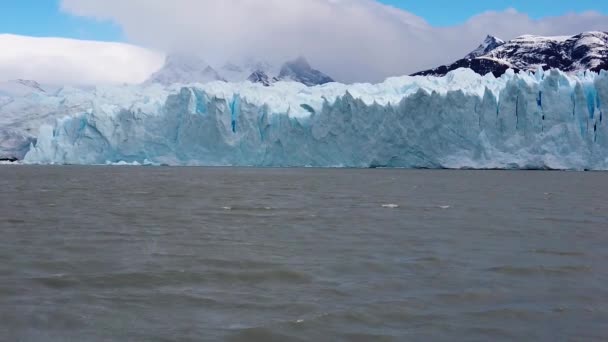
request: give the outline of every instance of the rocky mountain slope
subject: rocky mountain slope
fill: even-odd
[[[526,35],[504,42],[496,37],[488,36],[481,46],[463,58],[451,64],[419,72],[413,75],[422,75],[443,76],[453,70],[460,68],[469,68],[478,73],[484,75],[491,72],[496,76],[502,75],[507,69],[533,71],[539,68],[548,69],[558,69],[568,73],[574,73],[586,70],[598,71],[608,68],[608,32],[586,32],[573,36],[558,36],[550,37]]]

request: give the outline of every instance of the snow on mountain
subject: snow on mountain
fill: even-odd
[[[148,84],[157,83],[167,85],[178,83],[186,84],[191,83],[203,83],[217,81],[225,81],[225,79],[211,66],[201,58],[195,56],[177,55],[167,55],[165,63],[161,69],[151,75],[145,83]]]
[[[19,108],[30,106],[39,112],[68,114],[71,104],[79,104],[78,112],[41,128],[24,161],[30,163],[100,164],[122,162],[182,165],[331,166],[361,167],[468,168],[535,168],[608,170],[608,125],[604,117],[604,103],[608,103],[608,72],[568,75],[559,71],[514,74],[511,70],[498,79],[491,75],[481,76],[467,69],[460,69],[441,77],[409,77],[391,78],[380,84],[345,84],[334,83],[310,87],[295,82],[278,82],[266,88],[262,84],[213,82],[205,84],[164,86],[98,88],[91,91],[67,89],[57,93],[19,99]]]
[[[279,81],[279,79],[275,77],[271,77],[262,70],[257,69],[246,79],[249,81],[253,83],[259,83],[263,85],[268,87],[274,83]]]
[[[586,32],[573,36],[566,36],[548,37],[529,35],[522,36],[501,44],[499,40],[493,41],[489,36],[481,46],[466,57],[452,64],[420,72],[413,75],[430,75],[441,76],[459,68],[469,68],[483,75],[489,73],[499,76],[505,73],[507,69],[531,71],[541,68],[546,70],[553,68],[569,73],[577,73],[588,69],[595,71],[608,69],[608,32]]]
[[[247,80],[253,83],[260,83],[267,86],[279,81],[287,81],[298,82],[309,86],[313,86],[333,82],[331,78],[320,71],[313,69],[304,57],[300,57],[286,62],[278,68],[267,62],[252,60],[247,61],[240,66],[230,63],[222,68],[222,75],[226,74],[230,75],[227,79],[232,82],[240,82]]]
[[[494,36],[488,35],[479,47],[467,55],[464,59],[473,59],[487,54],[498,47],[505,44],[506,42]]]
[[[229,82],[237,82],[241,81],[246,78],[250,75],[252,71],[245,67],[231,62],[229,62],[220,68],[220,71],[224,79],[225,79]]]
[[[0,82],[0,96],[21,96],[26,95],[32,93],[43,93],[48,92],[38,82],[33,80],[28,80],[18,79],[4,82]],[[53,89],[50,86],[49,89]]]
[[[169,55],[164,66],[149,78],[146,84],[159,83],[165,85],[177,84],[206,83],[215,81],[238,82],[249,81],[255,83],[260,83],[267,86],[280,80],[298,82],[311,86],[333,82],[332,78],[317,70],[312,68],[306,59],[302,57],[286,62],[279,68],[267,62],[251,59],[247,59],[241,63],[228,62],[221,67],[219,71],[200,58],[191,56]]]
[[[286,62],[281,69],[278,78],[281,80],[288,80],[302,83],[309,86],[320,85],[333,82],[335,81],[333,79],[320,71],[312,68],[308,62],[304,57],[300,57],[294,60]]]
[[[254,59],[246,59],[240,63],[232,62],[226,63],[220,70],[221,75],[229,82],[242,82],[248,80],[252,81],[259,78],[255,75],[261,76],[260,81],[264,79],[263,75],[266,75],[271,83],[273,79],[276,79],[275,75],[278,75],[278,68],[271,63]]]
[[[19,79],[15,82],[23,86],[34,90],[35,91],[46,92],[39,83],[33,80],[29,80]]]

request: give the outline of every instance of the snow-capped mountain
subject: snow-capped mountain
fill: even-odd
[[[250,81],[268,86],[277,81],[295,81],[311,86],[333,82],[332,78],[320,71],[312,68],[306,59],[302,57],[289,61],[278,67],[270,63],[251,59],[240,63],[228,62],[218,70],[199,57],[176,55],[169,55],[164,66],[147,80],[145,84],[159,83],[165,85],[177,84],[206,83],[215,81],[238,82]]]
[[[529,35],[524,35],[507,42],[503,42],[495,37],[488,36],[482,45],[464,58],[449,65],[441,66],[437,68],[416,73],[415,75],[427,75],[442,76],[453,70],[460,68],[469,68],[482,75],[492,73],[496,76],[502,75],[507,69],[531,71],[541,68],[546,70],[552,68],[559,69],[565,72],[572,73],[587,70],[597,71],[608,68],[608,32],[586,32],[573,36],[562,36],[548,37]]]
[[[22,96],[27,94],[40,92],[45,94],[46,90],[37,81],[31,80],[18,79],[4,82],[0,82],[0,97],[5,96],[11,96],[18,95]]]
[[[253,83],[259,83],[265,86],[268,86],[280,80],[276,77],[270,77],[267,73],[262,70],[259,69],[255,71],[246,79],[249,81]]]
[[[242,82],[250,79],[256,79],[256,75],[264,74],[268,76],[269,80],[273,80],[273,76],[278,75],[279,68],[271,63],[254,59],[247,59],[239,63],[235,62],[229,62],[220,68],[219,71],[223,78],[230,82]]]
[[[146,84],[157,83],[168,85],[176,83],[181,83],[185,84],[192,83],[205,83],[215,81],[225,81],[225,79],[211,66],[201,58],[195,56],[177,55],[168,55],[164,65],[161,69],[151,75],[149,79],[145,82]]]
[[[501,39],[494,36],[488,35],[482,43],[478,48],[474,50],[465,57],[465,59],[473,59],[487,54],[498,47],[505,44],[505,41],[501,40]]]
[[[308,62],[304,57],[300,57],[284,64],[281,69],[278,78],[281,80],[289,80],[302,83],[309,86],[319,85],[334,82],[332,78],[320,71],[312,68]]]

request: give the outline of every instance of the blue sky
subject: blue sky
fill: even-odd
[[[462,23],[472,16],[485,11],[494,10],[503,10],[509,8],[514,8],[521,12],[529,14],[532,18],[537,19],[549,16],[553,16],[562,15],[569,12],[580,12],[592,10],[605,14],[608,13],[608,1],[602,0],[490,0],[464,0],[459,1],[449,0],[382,0],[384,3],[399,7],[416,14],[424,18],[433,25],[438,26],[447,26]]]
[[[59,12],[59,0],[2,0],[0,7],[0,33],[10,33],[37,36],[54,36],[87,39],[111,41],[122,41],[123,37],[120,28],[110,23],[75,17]],[[502,10],[515,7],[518,11],[528,13],[531,17],[536,19],[548,16],[560,15],[570,12],[580,12],[590,10],[598,11],[604,14],[608,13],[608,1],[592,0],[510,0],[457,1],[449,0],[425,0],[421,1],[399,0],[381,0],[382,2],[405,9],[422,17],[434,26],[447,26],[461,23],[476,14],[490,10]]]
[[[122,40],[122,36],[120,28],[108,22],[100,22],[93,20],[75,17],[68,14],[62,13],[59,9],[59,4],[60,0],[1,0],[0,9],[0,33],[9,33],[34,36],[46,36],[63,37],[110,41],[118,41]]]

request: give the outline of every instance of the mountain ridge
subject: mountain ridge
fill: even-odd
[[[516,71],[533,71],[539,68],[548,69],[559,69],[567,73],[574,73],[586,70],[598,71],[608,69],[608,32],[590,31],[571,36],[549,36],[523,35],[506,42],[489,35],[478,48],[463,58],[453,63],[422,71],[412,74],[412,76],[445,76],[448,72],[460,68],[469,68],[479,74],[491,73],[498,77],[505,73],[509,69]]]
[[[231,62],[227,63],[218,70],[199,57],[183,55],[168,55],[162,68],[151,75],[144,84],[159,83],[165,85],[170,85],[176,83],[188,84],[193,83],[205,83],[217,81],[224,82],[241,82],[248,81],[261,84],[265,86],[269,86],[278,81],[292,81],[311,86],[334,82],[330,76],[312,67],[305,57],[300,57],[283,63],[279,69],[269,63],[257,61],[249,61],[239,65]]]

